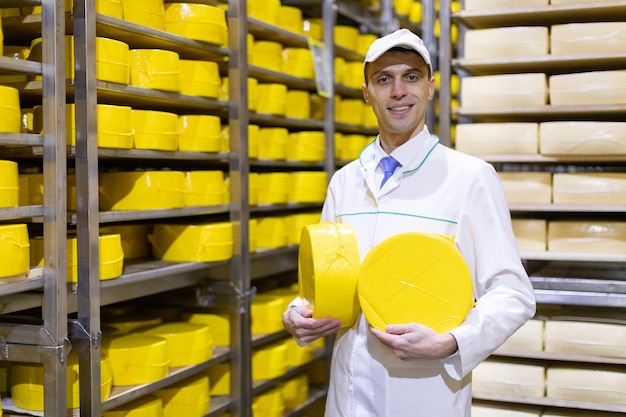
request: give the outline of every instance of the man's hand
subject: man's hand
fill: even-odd
[[[286,330],[293,336],[303,342],[310,343],[319,338],[327,336],[336,333],[339,329],[341,325],[340,320],[331,318],[320,318],[316,319],[312,318],[312,311],[305,308],[296,306],[289,309],[283,313],[283,323]]]
[[[390,325],[386,326],[386,332],[380,331],[370,326],[370,332],[374,335],[385,345],[390,348],[394,355],[403,360],[420,359],[441,359],[449,356],[456,352],[458,348],[457,341],[451,333],[439,334],[427,326],[412,323],[401,325]]]

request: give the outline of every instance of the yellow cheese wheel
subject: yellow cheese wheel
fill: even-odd
[[[162,399],[163,407],[163,412],[164,416],[202,416],[208,414],[210,407],[210,401],[209,390],[210,388],[208,375],[201,374],[184,380],[156,391],[154,394]]]
[[[303,227],[299,249],[298,268],[299,290],[300,296],[306,300],[308,308],[312,310],[314,318],[332,317],[340,320],[343,327],[349,327],[355,322],[359,312],[356,289],[359,270],[360,260],[356,238],[351,226],[329,222],[322,222],[314,225],[307,225]]]
[[[460,324],[474,303],[473,298],[473,288],[470,270],[451,238],[432,233],[408,232],[388,238],[370,250],[363,261],[358,280],[358,296],[361,308],[370,325],[383,331],[388,324],[419,323],[430,327],[440,333],[447,332]]]

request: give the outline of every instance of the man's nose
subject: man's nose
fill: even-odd
[[[402,97],[406,95],[406,87],[404,83],[401,79],[394,80],[394,81],[392,85],[391,96],[394,98]]]

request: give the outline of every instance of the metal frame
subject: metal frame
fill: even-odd
[[[42,324],[28,324],[0,323],[0,348],[3,360],[43,364],[44,410],[46,415],[62,416],[66,414],[66,358],[70,348],[67,336],[66,283],[67,272],[66,241],[67,214],[65,204],[66,196],[65,95],[64,5],[60,2],[44,0],[40,2],[7,3],[6,6],[34,4],[42,6],[41,19],[42,54],[41,73],[42,77],[43,139],[43,176],[44,185],[43,208],[44,258],[42,284],[43,288],[42,303]]]

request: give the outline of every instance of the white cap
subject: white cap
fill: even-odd
[[[399,47],[414,50],[420,55],[429,67],[431,76],[433,74],[433,70],[429,53],[422,39],[409,30],[407,29],[400,29],[375,40],[370,46],[365,58],[364,65],[368,63],[376,61],[379,58],[386,52],[395,47]]]

